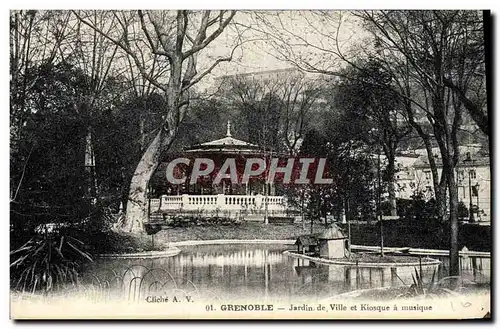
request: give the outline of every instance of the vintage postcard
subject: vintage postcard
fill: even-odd
[[[491,31],[490,12],[476,10],[10,10],[10,317],[17,319],[491,319],[491,280],[492,216],[490,146]]]

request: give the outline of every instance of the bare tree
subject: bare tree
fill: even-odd
[[[259,74],[236,75],[227,78],[223,85],[223,97],[227,98],[246,118],[250,139],[255,142],[267,147],[271,146],[276,149],[283,149],[292,156],[296,153],[311,121],[314,111],[321,100],[321,80],[306,77],[303,72],[293,70],[289,71],[266,72]]]
[[[444,218],[446,213],[445,200],[448,191],[451,232],[450,259],[450,275],[458,274],[458,241],[457,194],[455,178],[455,167],[459,159],[457,134],[463,118],[463,107],[470,109],[471,105],[466,101],[472,92],[469,87],[473,81],[476,93],[485,93],[482,70],[484,60],[483,45],[483,29],[480,13],[473,11],[364,11],[355,13],[329,12],[304,13],[297,18],[295,13],[256,14],[257,31],[264,34],[274,46],[276,56],[290,62],[306,71],[340,76],[341,68],[347,65],[360,69],[355,60],[360,57],[375,57],[394,78],[394,89],[406,103],[406,118],[422,138],[426,147],[433,176],[436,197],[439,207],[440,216]],[[433,140],[438,144],[443,164],[443,171],[439,176],[435,155],[432,151]],[[290,21],[299,19],[304,29],[292,29]],[[312,31],[316,38],[307,38],[304,30]],[[353,48],[353,38],[363,41]],[[481,108],[482,101],[478,101],[475,108]],[[425,127],[431,126],[431,132]]]
[[[75,109],[85,126],[85,156],[84,161],[86,173],[86,197],[93,203],[96,199],[99,191],[95,165],[95,132],[92,123],[98,112],[109,106],[116,95],[109,91],[108,81],[110,76],[118,76],[122,75],[123,70],[119,70],[115,62],[118,57],[118,47],[107,39],[75,18],[70,11],[71,23],[68,28],[68,40],[59,46],[59,52],[61,56],[61,61],[68,63],[83,73],[85,84],[84,92],[78,95],[75,101]],[[105,11],[92,11],[91,20],[93,24],[104,29],[113,24],[113,18]]]
[[[168,149],[176,136],[179,124],[183,120],[190,101],[190,89],[212,72],[217,65],[231,60],[237,45],[242,42],[238,37],[234,46],[230,51],[228,56],[215,59],[202,71],[198,71],[200,62],[198,56],[215,40],[221,35],[231,22],[236,13],[235,11],[221,11],[214,13],[210,11],[197,12],[183,11],[140,11],[112,12],[117,23],[111,31],[104,30],[92,23],[87,12],[74,12],[79,20],[109,40],[125,52],[141,75],[146,79],[156,88],[164,93],[168,105],[165,110],[164,117],[153,139],[148,146],[138,164],[131,181],[127,206],[127,212],[123,227],[130,231],[140,231],[147,216],[147,195],[148,183],[153,173],[159,164],[161,153]],[[168,69],[168,73],[157,76],[151,74],[147,59],[142,59],[146,54],[142,53],[138,49],[147,50],[147,55],[151,58],[157,55]]]
[[[300,74],[299,76],[290,76],[285,82],[283,89],[283,97],[282,95],[284,109],[282,125],[282,134],[287,150],[291,155],[295,155],[298,151],[299,143],[304,139],[307,129],[311,126],[313,113],[318,106],[324,102],[321,97],[323,89],[322,82],[323,79],[313,79]]]
[[[221,96],[229,101],[231,107],[238,111],[248,134],[248,140],[253,143],[260,145],[268,150],[280,148],[281,142],[279,134],[282,109],[281,94],[283,83],[280,77],[248,74],[225,77],[221,89]]]
[[[465,88],[474,75],[475,67],[467,64],[464,54],[468,52],[471,46],[471,37],[474,33],[469,22],[477,20],[478,12],[450,11],[409,11],[407,12],[364,12],[359,15],[367,22],[377,44],[382,50],[383,56],[393,61],[400,59],[400,63],[406,65],[391,65],[407,72],[406,77],[410,76],[411,81],[424,95],[424,104],[420,104],[417,109],[421,111],[433,128],[433,136],[439,147],[443,166],[441,176],[442,185],[446,184],[449,197],[449,216],[451,232],[450,251],[450,275],[459,275],[458,248],[458,198],[455,168],[459,160],[459,154],[458,131],[462,123],[463,113],[463,104],[457,95],[445,85],[444,80],[450,76],[454,76],[458,84]],[[419,104],[416,97],[412,97],[412,104]],[[415,112],[407,111],[411,115]]]
[[[487,106],[486,56],[490,55],[486,51],[485,45],[486,41],[491,43],[491,37],[488,31],[490,30],[490,15],[486,10],[483,14],[482,20],[478,15],[470,15],[462,18],[462,25],[457,29],[456,33],[466,41],[465,46],[461,49],[457,49],[457,53],[456,64],[462,69],[457,72],[449,72],[443,80],[444,85],[453,91],[458,101],[462,103],[464,107],[477,125],[485,135],[490,136],[489,121]]]

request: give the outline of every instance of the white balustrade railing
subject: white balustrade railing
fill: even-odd
[[[189,195],[186,194],[177,196],[169,196],[165,195],[158,199],[150,199],[150,212],[156,212],[160,211],[163,212],[175,210],[192,211],[229,211],[233,212],[238,211],[264,211],[267,198],[267,209],[270,211],[276,211],[280,212],[286,210],[286,199],[282,196],[278,196],[248,195],[226,195],[222,194],[214,195]]]
[[[159,211],[160,209],[160,199],[150,199],[149,202],[150,211],[153,212]]]

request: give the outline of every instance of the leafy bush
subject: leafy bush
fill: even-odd
[[[60,287],[66,283],[78,284],[78,273],[79,265],[86,261],[92,261],[91,256],[87,252],[83,250],[83,242],[73,237],[56,233],[34,235],[29,241],[17,249],[11,252],[11,285],[13,289],[18,290],[35,292],[41,290],[47,292]]]
[[[458,204],[458,217],[461,218],[468,218],[469,216],[469,210],[466,205],[465,205],[463,201],[460,201]]]
[[[170,226],[175,227],[203,226],[225,225],[236,225],[240,223],[240,221],[234,218],[228,217],[199,216],[195,215],[196,216],[177,216],[173,217],[171,223],[170,221]]]
[[[418,296],[429,298],[433,298],[445,296],[459,296],[461,292],[466,291],[469,284],[461,276],[453,276],[445,277],[437,281],[437,269],[434,270],[430,281],[426,283],[423,278],[423,272],[421,268],[418,270],[414,267],[415,274],[412,274],[413,283],[407,289],[404,293],[398,296],[398,298],[414,298]]]
[[[400,218],[406,220],[406,221],[429,222],[433,225],[435,225],[438,219],[437,212],[438,214],[436,201],[433,197],[430,200],[426,201],[423,195],[416,194],[410,199],[397,199],[397,213]],[[385,210],[384,214],[389,214],[389,205],[390,204],[386,203],[382,205],[385,206]]]

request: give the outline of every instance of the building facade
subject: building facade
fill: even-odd
[[[460,146],[460,156],[455,171],[458,193],[458,201],[464,204],[468,210],[472,207],[473,217],[475,222],[488,224],[491,220],[491,172],[489,151],[486,147],[482,147],[477,145]],[[434,190],[432,174],[427,155],[424,149],[424,152],[414,152],[414,157],[404,156],[397,157],[398,169],[395,179],[397,198],[406,199],[410,199],[414,196],[420,194],[426,201],[434,197]],[[438,150],[434,150],[436,160],[438,176],[441,177],[442,169],[442,163],[441,159],[438,155]]]

